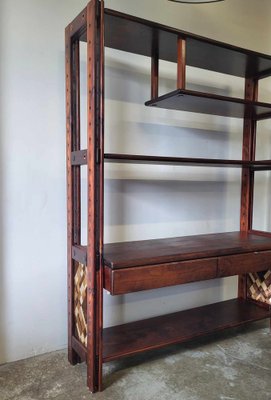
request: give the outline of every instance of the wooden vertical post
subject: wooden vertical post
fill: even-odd
[[[93,0],[87,5],[87,30],[88,96],[88,210],[88,232],[87,255],[87,322],[88,330],[87,353],[87,380],[88,386],[92,392],[100,391],[102,387],[102,340],[103,318],[103,306],[102,302],[103,290],[102,260],[103,244],[103,100],[104,49],[103,34],[103,1]]]
[[[159,93],[159,52],[158,45],[157,34],[155,31],[153,41],[152,55],[151,62],[151,99],[154,99],[158,97]]]
[[[177,42],[177,89],[185,89],[186,81],[186,40],[181,37],[178,37]]]
[[[72,245],[80,243],[80,170],[77,168],[74,169],[71,164],[71,152],[80,148],[80,110],[79,99],[80,95],[79,90],[79,41],[72,40],[71,29],[70,25],[66,28],[65,35],[65,39],[66,89],[66,123],[67,141],[66,154],[67,176],[67,263],[68,267],[67,274],[68,298],[68,358],[70,363],[74,365],[80,361],[79,357],[72,347],[72,338],[74,334],[74,312],[73,308],[74,288],[74,261],[72,258]]]
[[[253,188],[254,184],[254,172],[249,168],[243,166],[242,171],[241,198],[240,221],[240,231],[246,233],[252,228],[253,210],[253,196],[254,192]],[[254,120],[250,110],[247,111],[244,117],[243,136],[243,142],[242,159],[246,161],[251,161],[255,160],[256,140],[256,121]],[[246,78],[245,83],[245,100],[257,101],[258,95],[258,80],[251,78]],[[239,297],[243,298],[247,298],[246,275],[239,276],[238,293]]]

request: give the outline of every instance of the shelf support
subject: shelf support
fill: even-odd
[[[151,99],[154,99],[158,97],[159,93],[159,55],[158,40],[157,33],[156,31],[154,32],[152,48],[151,69]]]
[[[177,89],[185,89],[186,83],[186,40],[181,37],[178,37],[177,42]]]
[[[240,222],[240,231],[246,234],[252,229],[253,212],[254,178],[254,170],[247,167],[242,167],[241,195]],[[243,134],[243,139],[242,160],[251,162],[255,160],[256,142],[256,125],[257,123],[253,118],[250,112],[246,112],[244,117]],[[258,80],[251,78],[246,78],[245,83],[245,100],[257,101],[258,97]],[[240,298],[247,299],[247,275],[240,275],[238,285],[238,294]]]
[[[97,0],[91,0],[87,7],[87,48],[88,106],[87,116],[88,120],[87,131],[87,141],[88,145],[87,152],[88,186],[88,229],[87,252],[87,330],[88,334],[87,341],[87,383],[91,392],[101,391],[102,387],[102,341],[103,319],[103,288],[102,259],[99,255],[103,253],[103,182],[104,178],[103,173],[103,158],[104,150],[103,146],[104,126],[104,7],[104,2]],[[100,152],[100,162],[97,163],[96,157],[98,149]]]

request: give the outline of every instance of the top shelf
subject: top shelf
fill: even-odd
[[[271,75],[271,57],[267,55],[230,45],[166,26],[112,10],[105,9],[104,23],[105,25],[105,46],[111,48],[150,57],[152,57],[153,47],[156,40],[160,59],[172,62],[177,62],[177,38],[180,36],[186,39],[186,59],[187,65],[246,78],[252,77],[257,78],[265,77]],[[82,34],[81,40],[86,40],[86,34]]]

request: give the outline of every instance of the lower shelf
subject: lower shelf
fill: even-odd
[[[171,314],[126,324],[113,327],[105,328],[103,332],[103,342],[104,346],[103,361],[106,362],[126,356],[176,343],[187,341],[187,340],[229,328],[236,327],[251,322],[271,317],[271,311],[265,308],[259,306],[252,302],[239,299],[230,300],[179,312]]]

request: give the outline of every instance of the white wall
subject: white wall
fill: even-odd
[[[0,363],[66,347],[66,236],[64,54],[64,28],[87,3],[81,0],[1,0],[0,5],[0,227]],[[111,167],[106,169],[106,219],[105,240],[112,241],[170,236],[239,229],[239,173],[234,170],[186,169],[171,167]],[[242,124],[238,120],[166,111],[146,109],[143,104],[149,97],[149,60],[106,50],[106,87],[106,150],[157,154],[236,158],[240,155],[241,134]],[[271,53],[270,24],[271,3],[267,0],[261,0],[260,5],[253,0],[227,0],[223,3],[210,5],[177,5],[165,0],[140,0],[136,1],[108,0],[105,6],[258,51]],[[109,325],[221,300],[235,296],[237,279],[233,278],[156,290],[112,298],[105,295],[105,324]],[[188,74],[189,85],[194,88],[201,87],[211,91],[217,86],[221,93],[238,96],[242,94],[243,83],[240,79],[189,69]],[[175,67],[166,62],[162,66],[161,92],[165,92],[174,86]],[[266,142],[268,128],[267,124],[261,128]],[[263,154],[270,158],[270,150],[262,145]],[[264,99],[271,98],[271,91],[262,91]],[[259,209],[265,206],[259,195]],[[256,214],[258,224],[264,224]],[[258,187],[263,190],[262,180]]]

